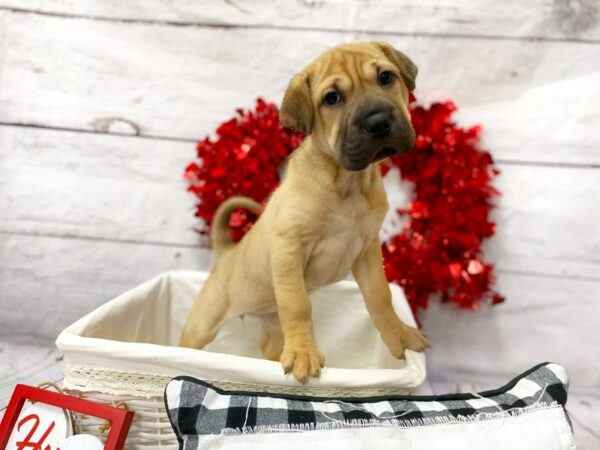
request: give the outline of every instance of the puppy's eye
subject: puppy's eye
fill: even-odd
[[[330,106],[337,105],[335,104],[341,103],[342,99],[341,95],[336,91],[330,91],[324,96],[323,101],[326,104]]]
[[[394,74],[390,71],[384,71],[379,74],[379,84],[383,86],[391,85],[394,80]]]

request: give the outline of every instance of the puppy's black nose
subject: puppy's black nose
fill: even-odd
[[[382,111],[377,111],[370,114],[363,119],[361,125],[361,129],[367,136],[376,138],[380,138],[384,137],[388,135],[391,129],[391,120],[388,114]]]

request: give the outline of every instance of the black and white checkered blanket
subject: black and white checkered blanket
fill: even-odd
[[[375,426],[389,426],[410,427],[481,420],[487,415],[516,415],[533,408],[566,403],[568,382],[565,370],[559,365],[552,363],[543,363],[522,374],[501,388],[476,394],[472,393],[435,396],[401,396],[382,398],[357,399],[313,398],[286,395],[240,392],[225,392],[205,382],[188,377],[177,377],[169,382],[165,391],[165,400],[169,418],[183,449],[198,449],[198,436],[268,432],[303,431]]]

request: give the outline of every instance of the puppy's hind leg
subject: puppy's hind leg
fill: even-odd
[[[201,291],[196,299],[180,338],[179,346],[201,349],[215,338],[220,328],[227,318],[227,313],[229,304],[227,296],[218,280],[212,274],[206,282]]]
[[[284,339],[280,324],[279,319],[276,313],[268,314],[261,315],[261,320],[263,324],[263,333],[261,345],[262,352],[266,359],[273,361],[279,361],[280,359],[283,348],[283,343]]]

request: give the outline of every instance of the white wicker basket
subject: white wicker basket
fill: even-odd
[[[64,388],[73,395],[107,403],[125,402],[135,415],[127,442],[127,449],[177,449],[178,445],[167,418],[163,401],[163,393],[166,383],[176,375],[194,376],[229,390],[293,393],[300,395],[354,397],[412,393],[425,379],[425,358],[423,354],[407,351],[406,360],[395,360],[381,341],[368,315],[358,288],[354,282],[344,281],[323,289],[311,295],[315,332],[321,348],[326,357],[326,366],[320,378],[302,386],[290,375],[284,376],[279,364],[260,358],[260,342],[261,326],[256,317],[248,316],[228,322],[220,332],[216,340],[202,351],[176,347],[182,329],[196,294],[208,274],[199,272],[179,271],[163,274],[135,288],[104,305],[68,327],[57,339],[57,346],[64,353],[65,369]],[[415,322],[401,290],[396,286],[392,286],[395,310],[405,322],[414,326]],[[98,435],[99,421],[86,416],[77,416],[79,430]]]

